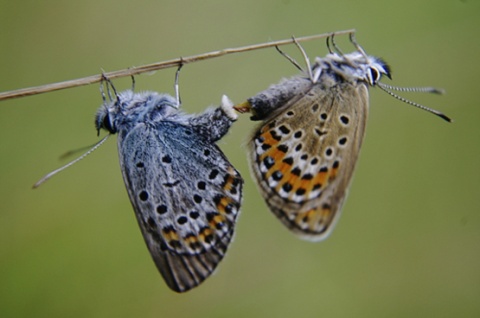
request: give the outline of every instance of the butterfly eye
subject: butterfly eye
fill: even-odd
[[[369,68],[368,77],[369,81],[371,85],[375,85],[380,79],[381,78],[381,74],[376,68],[372,67]]]
[[[103,119],[101,128],[105,129],[111,133],[114,134],[117,132],[116,129],[116,128],[112,122],[110,117],[109,114],[106,114]]]

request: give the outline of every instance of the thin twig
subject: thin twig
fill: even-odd
[[[184,57],[156,63],[105,73],[103,75],[110,79],[125,77],[172,67],[177,67],[182,64],[186,64],[222,56],[229,54],[251,51],[266,48],[290,44],[295,42],[301,42],[328,37],[333,33],[324,33],[315,35],[283,40],[252,45],[235,48],[229,48],[221,50],[188,57]],[[76,87],[100,82],[103,79],[102,74],[98,74],[82,78],[55,83],[9,91],[0,93],[0,101],[10,99],[22,97],[44,93],[63,89]],[[337,31],[334,34],[339,35],[354,33],[354,29]]]

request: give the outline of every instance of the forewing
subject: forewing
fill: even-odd
[[[303,238],[316,241],[325,238],[333,227],[340,214],[341,208],[351,179],[363,138],[368,111],[368,90],[366,85],[362,84],[341,83],[327,88],[320,84],[313,85],[303,96],[298,97],[265,121],[255,133],[250,143],[250,158],[253,174],[269,207],[287,227]]]
[[[119,154],[124,180],[143,235],[153,259],[169,287],[178,292],[184,292],[198,285],[212,273],[225,254],[234,232],[234,227],[241,203],[243,181],[240,175],[228,161],[217,146],[204,140],[189,127],[167,122],[160,122],[154,127],[147,127],[143,124],[119,134]]]

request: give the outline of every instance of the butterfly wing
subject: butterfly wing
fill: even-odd
[[[159,122],[153,128],[141,123],[131,130],[119,132],[119,153],[123,177],[143,235],[150,252],[158,268],[169,287],[178,292],[184,292],[198,285],[210,275],[224,256],[234,232],[234,228],[240,205],[243,181],[240,175],[228,161],[217,146],[194,132],[191,127],[169,122]]]
[[[285,225],[302,238],[315,241],[321,240],[328,236],[340,214],[341,208],[347,192],[363,139],[368,111],[368,90],[366,85],[360,82],[355,84],[345,82],[327,86],[325,82],[319,82],[283,104],[277,105],[277,109],[268,116],[255,133],[249,145],[251,169],[263,196],[269,207]],[[258,100],[254,97],[248,100],[254,109]],[[288,81],[281,83],[283,90],[288,90]]]

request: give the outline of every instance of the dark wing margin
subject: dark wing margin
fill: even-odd
[[[229,244],[233,235],[233,228],[229,233],[225,235],[212,246],[211,249],[203,253],[195,254],[180,254],[170,251],[163,251],[158,243],[147,243],[153,259],[158,269],[169,287],[173,290],[180,293],[185,292],[197,286],[211,275],[226,253]]]

